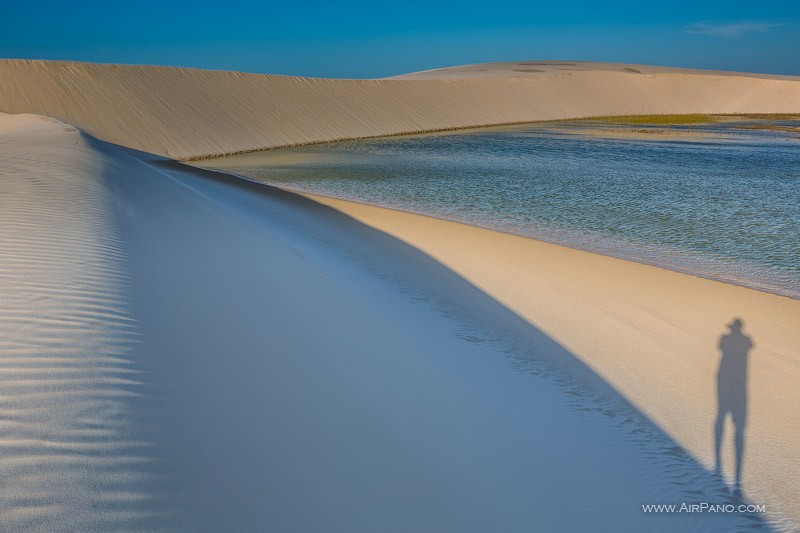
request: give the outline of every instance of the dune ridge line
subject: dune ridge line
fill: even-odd
[[[339,140],[549,120],[611,115],[674,114],[792,113],[800,111],[800,78],[596,63],[537,62],[537,68],[518,67],[532,62],[464,66],[374,80],[322,79],[168,67],[119,65],[31,60],[0,60],[0,111],[8,113],[34,113],[53,117],[71,124],[102,140],[175,159],[197,159],[265,149]]]

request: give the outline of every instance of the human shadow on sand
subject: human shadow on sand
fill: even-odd
[[[753,340],[742,332],[744,324],[740,318],[735,318],[728,326],[729,332],[721,336],[718,345],[721,355],[717,379],[718,410],[714,428],[715,460],[715,470],[723,479],[722,468],[722,449],[726,417],[730,415],[734,428],[734,481],[733,492],[738,498],[741,494],[742,473],[748,410],[748,366],[749,352],[754,346]]]

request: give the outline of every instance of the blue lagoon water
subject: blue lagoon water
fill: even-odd
[[[222,168],[279,186],[436,216],[646,263],[794,297],[800,298],[800,134],[784,131],[744,129],[748,122],[724,122],[698,126],[615,126],[579,123],[543,124],[430,135],[341,142],[234,156],[205,162],[207,166]],[[800,121],[784,121],[774,124],[796,128]]]

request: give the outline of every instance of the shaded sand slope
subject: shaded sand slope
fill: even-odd
[[[718,401],[717,376],[720,366],[720,340],[735,317],[741,319],[754,347],[749,354],[746,383],[722,382],[743,396],[745,428],[743,486],[748,496],[767,504],[768,511],[789,516],[795,521],[783,525],[794,531],[800,521],[800,452],[796,443],[800,432],[800,418],[796,413],[800,396],[800,301],[622,260],[447,221],[345,201],[308,195],[312,198],[406,242],[433,257],[543,331],[603,377],[710,469],[715,466],[714,431]],[[723,474],[732,484],[734,459],[733,428],[729,419],[722,447]]]
[[[583,68],[565,67],[559,64],[501,64],[487,65],[479,77],[461,72],[476,66],[462,67],[420,74],[417,79],[348,80],[303,78],[178,68],[19,60],[0,60],[0,111],[11,113],[36,113],[58,118],[105,140],[144,151],[182,159],[331,140],[520,122],[617,114],[690,113],[772,113],[800,111],[800,82],[797,78],[756,76],[635,66],[596,64]]]
[[[529,531],[533,530],[728,531],[766,525],[759,515],[642,514],[641,502],[732,502],[716,478],[557,341],[436,260],[404,242],[308,199],[214,174],[141,159],[43,118],[2,118],[23,126],[2,134],[2,251],[3,337],[0,345],[3,452],[0,456],[0,519],[5,528],[43,531],[138,529],[209,531]]]

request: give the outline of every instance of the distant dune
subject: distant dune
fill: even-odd
[[[58,118],[106,141],[178,159],[192,159],[276,147],[344,139],[523,122],[616,114],[707,113],[776,113],[800,111],[800,77],[774,76],[570,61],[534,61],[462,66],[376,80],[347,80],[292,77],[165,67],[109,65],[55,61],[0,60],[0,111],[8,113],[35,113]]]

